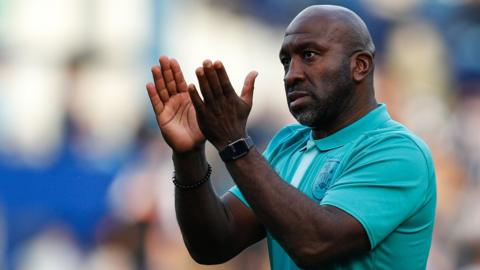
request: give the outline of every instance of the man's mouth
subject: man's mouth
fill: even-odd
[[[289,104],[292,105],[296,103],[298,103],[302,100],[306,99],[309,95],[307,92],[299,91],[292,91],[287,94],[287,99]]]

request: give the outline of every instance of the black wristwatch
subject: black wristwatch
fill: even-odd
[[[249,137],[239,139],[227,145],[223,150],[219,151],[220,158],[224,161],[230,161],[235,160],[246,155],[249,151],[254,145],[252,140],[250,136],[247,136]]]

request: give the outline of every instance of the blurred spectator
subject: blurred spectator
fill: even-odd
[[[78,270],[81,262],[81,252],[78,247],[73,236],[60,222],[54,225],[53,224],[44,230],[39,232],[37,236],[30,240],[23,243],[16,253],[16,269],[23,270],[37,269],[38,270]]]

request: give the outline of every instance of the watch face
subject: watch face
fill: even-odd
[[[236,141],[228,145],[226,148],[219,152],[220,156],[221,156],[222,160],[226,161],[233,160],[237,159],[245,155],[249,152],[249,149],[253,147],[253,143],[250,137],[246,137],[248,138],[243,138]]]
[[[232,145],[233,147],[232,146],[233,157],[234,159],[239,157],[247,153],[249,149],[246,143],[242,140],[237,142]]]

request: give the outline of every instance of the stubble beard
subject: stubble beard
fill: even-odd
[[[319,110],[314,106],[309,106],[295,111],[291,111],[291,112],[294,117],[300,124],[311,127],[315,125],[318,121],[320,119],[325,118],[321,115],[323,111],[324,110]]]

